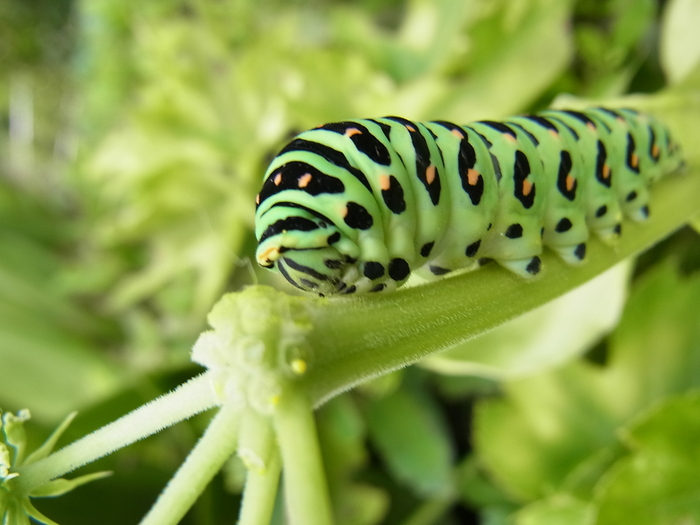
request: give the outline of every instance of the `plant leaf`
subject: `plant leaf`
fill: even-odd
[[[646,278],[633,293],[619,327],[611,338],[608,365],[603,369],[584,362],[575,362],[560,369],[525,379],[505,382],[505,399],[481,401],[476,408],[475,441],[479,458],[503,487],[523,500],[533,500],[562,489],[568,477],[586,461],[591,461],[600,449],[616,444],[616,428],[664,396],[700,386],[699,349],[696,342],[700,339],[700,276],[682,281],[672,266],[667,264]],[[603,468],[610,457],[601,459]]]
[[[596,501],[599,507],[597,525],[615,525],[623,522],[644,525],[654,525],[660,523],[697,523],[700,519],[700,483],[697,478],[700,467],[700,389],[683,395],[672,397],[650,411],[626,429],[627,440],[636,450],[631,456],[621,459],[602,483]]]

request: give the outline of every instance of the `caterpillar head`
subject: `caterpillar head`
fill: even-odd
[[[256,256],[258,264],[266,268],[277,269],[292,285],[303,290],[324,295],[333,294],[344,288],[348,270],[352,271],[354,261],[340,252],[334,245],[341,239],[341,233],[333,224],[304,210],[284,207],[273,207],[264,214],[273,216],[265,219],[266,228],[262,232],[258,232],[258,245]]]

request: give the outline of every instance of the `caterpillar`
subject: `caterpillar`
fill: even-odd
[[[641,222],[649,216],[649,186],[653,181],[683,165],[680,150],[661,121],[631,109],[592,108],[584,110],[549,110],[499,121],[486,120],[459,125],[443,121],[415,122],[399,117],[351,120],[326,124],[299,134],[271,161],[256,201],[257,263],[278,271],[295,287],[322,295],[391,291],[405,283],[411,273],[431,278],[476,265],[478,260],[491,259],[518,275],[529,278],[540,273],[543,245],[555,251],[570,265],[583,262],[590,230],[609,243],[621,234],[623,215]]]

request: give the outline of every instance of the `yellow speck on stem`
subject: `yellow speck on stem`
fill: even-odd
[[[295,374],[300,375],[304,374],[307,369],[307,362],[302,359],[294,359],[290,364],[292,370]]]

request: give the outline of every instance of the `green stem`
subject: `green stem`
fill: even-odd
[[[279,477],[281,469],[281,461],[279,450],[275,449],[271,454],[266,470],[261,472],[251,468],[248,471],[238,525],[268,525],[272,516],[279,483]]]
[[[299,381],[315,405],[361,382],[415,362],[429,354],[455,346],[557,297],[582,284],[628,257],[641,252],[682,226],[700,210],[697,197],[700,193],[700,173],[696,168],[680,175],[671,175],[656,183],[652,193],[651,218],[644,223],[624,222],[622,235],[616,246],[610,248],[593,237],[588,242],[587,261],[579,267],[571,267],[546,250],[542,257],[543,270],[536,280],[528,281],[515,276],[493,264],[472,272],[389,294],[381,294],[327,300],[315,307],[315,321],[306,338],[312,351],[307,372]]]
[[[241,412],[239,407],[224,405],[213,419],[205,432],[147,514],[139,525],[176,525],[184,516],[211,480],[235,451],[237,444],[237,435]]]
[[[273,417],[284,467],[284,485],[286,505],[291,525],[332,525],[333,521],[330,502],[315,424],[312,405],[305,392],[294,385],[287,385],[281,396]]]
[[[218,402],[208,373],[203,373],[172,391],[156,399],[115,421],[37,462],[23,466],[17,469],[19,476],[13,480],[13,489],[19,494],[29,494],[34,489],[50,481],[114,451],[153,434],[165,428],[215,406]]]

